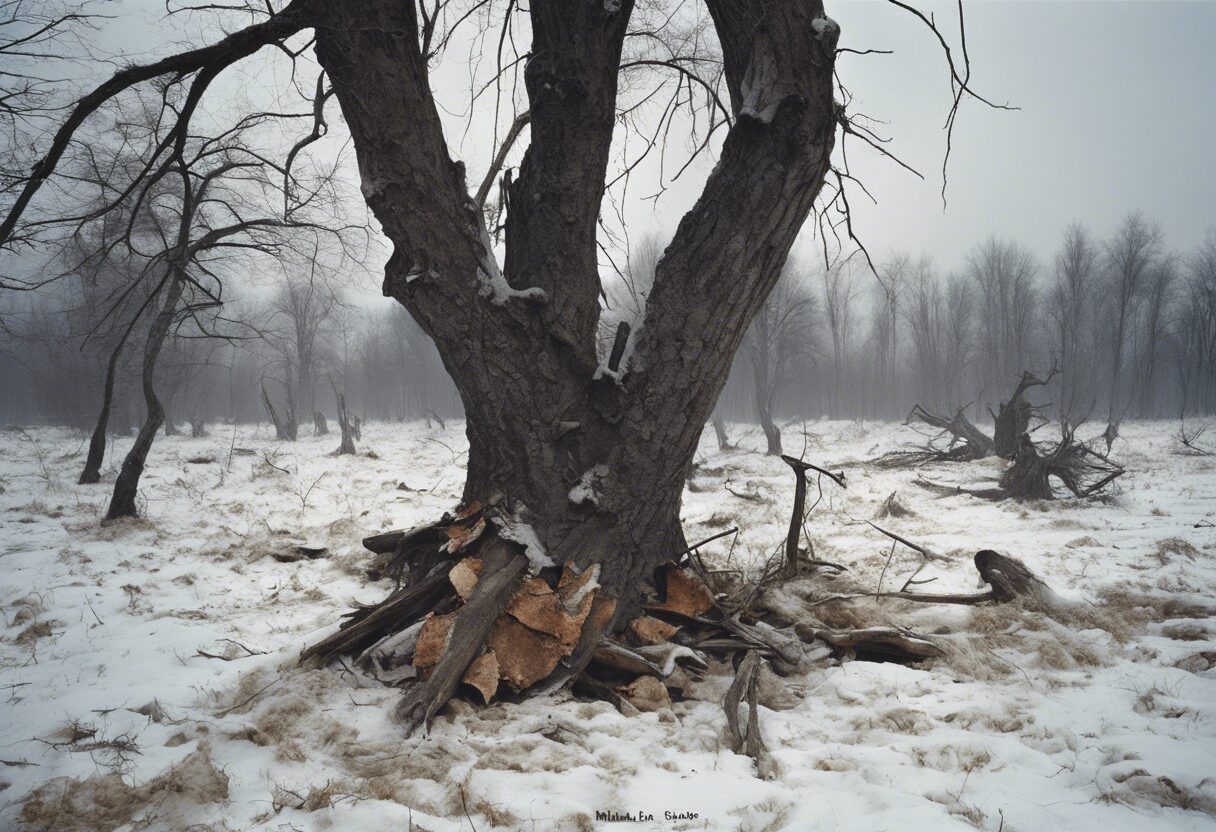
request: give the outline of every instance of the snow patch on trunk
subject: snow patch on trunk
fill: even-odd
[[[575,615],[588,593],[599,588],[598,578],[601,570],[601,565],[597,563],[590,566],[591,575],[576,591],[562,601],[563,606],[569,614]]]
[[[840,31],[840,27],[838,23],[829,17],[826,16],[822,18],[817,18],[812,21],[812,27],[816,35],[817,39],[822,40],[826,37],[833,39],[838,38]]]
[[[500,537],[517,543],[525,547],[524,553],[529,562],[529,574],[535,575],[545,568],[556,566],[555,562],[548,556],[533,527],[529,524],[522,521],[517,515],[512,519],[501,518],[496,521]]]
[[[482,249],[478,256],[478,265],[477,278],[481,287],[479,293],[497,305],[505,305],[510,299],[518,299],[543,303],[548,300],[547,294],[543,289],[536,287],[521,290],[513,288],[503,276],[493,251],[493,247],[484,221],[479,220],[477,224]]]
[[[608,466],[604,464],[598,464],[584,472],[578,482],[569,491],[568,498],[572,504],[579,505],[588,504],[598,506],[601,495],[598,490],[598,485],[608,474]]]

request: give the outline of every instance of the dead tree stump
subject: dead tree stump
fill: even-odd
[[[993,440],[983,433],[966,417],[964,408],[959,408],[951,419],[930,412],[917,403],[905,420],[905,425],[915,421],[921,421],[950,434],[952,438],[947,450],[938,455],[942,461],[973,461],[992,455],[993,451]]]
[[[337,418],[341,435],[340,446],[335,450],[334,455],[352,455],[356,453],[355,438],[358,431],[358,422],[357,417],[353,422],[347,411],[344,394],[340,393],[335,387],[334,391],[336,397],[338,414]]]
[[[293,401],[289,390],[284,412],[281,416],[274,406],[263,384],[261,388],[263,405],[274,426],[277,440],[282,441],[297,441],[298,427]]]
[[[1051,478],[1059,481],[1074,497],[1089,497],[1104,488],[1125,472],[1123,467],[1092,448],[1089,444],[1075,440],[1072,428],[1066,423],[1061,426],[1061,439],[1055,447],[1046,450],[1036,446],[1027,433],[1022,435],[1012,465],[1001,475],[1000,486],[1004,495],[1019,500],[1042,499],[1047,500],[1054,499]]]
[[[1035,408],[1022,397],[1031,387],[1047,385],[1060,372],[1054,362],[1046,378],[1041,380],[1029,371],[1024,371],[1020,380],[1009,400],[1001,403],[997,413],[993,414],[994,420],[993,448],[996,454],[1006,459],[1013,459],[1019,451],[1019,438],[1028,431]]]

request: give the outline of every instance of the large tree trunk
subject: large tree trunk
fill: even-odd
[[[106,520],[137,516],[136,499],[140,480],[149,450],[164,419],[164,410],[154,388],[156,363],[175,316],[184,286],[184,280],[174,272],[169,279],[163,303],[149,329],[145,346],[142,373],[142,384],[147,412],[137,438],[125,458],[116,481]]]
[[[993,448],[998,456],[1012,460],[1020,453],[1022,436],[1028,431],[1034,408],[1023,396],[1032,387],[1047,386],[1059,371],[1054,361],[1046,379],[1040,379],[1028,371],[1024,371],[1020,380],[1009,400],[1001,403],[997,413],[993,414],[994,420]]]
[[[749,323],[773,286],[827,173],[837,120],[831,77],[838,31],[816,0],[775,0],[763,6],[715,0],[708,4],[721,38],[734,122],[701,198],[682,222],[659,264],[631,364],[619,373],[599,371],[596,334],[600,290],[595,237],[613,131],[621,46],[633,5],[547,0],[529,2],[533,41],[524,76],[530,100],[531,141],[510,193],[504,270],[496,264],[482,214],[471,204],[463,166],[450,159],[419,47],[414,4],[373,0],[327,6],[330,21],[317,27],[317,54],[331,79],[356,145],[364,195],[395,249],[386,267],[384,291],[407,307],[436,345],[465,405],[469,458],[464,498],[502,505],[531,529],[553,562],[598,567],[602,595],[617,602],[607,630],[630,619],[656,567],[686,548],[679,515],[683,487],[700,437]],[[457,623],[454,632],[481,632]],[[466,645],[448,645],[465,656]]]

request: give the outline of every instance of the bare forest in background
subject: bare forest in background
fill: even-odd
[[[1105,236],[1078,224],[1064,230],[1052,261],[1040,262],[1019,242],[994,236],[967,251],[961,271],[945,273],[930,256],[895,255],[871,268],[862,255],[825,266],[822,258],[790,260],[780,282],[748,332],[714,414],[718,419],[780,426],[806,419],[903,419],[915,403],[943,413],[965,407],[973,421],[987,421],[1024,370],[1061,370],[1038,395],[1044,413],[1073,422],[1185,417],[1216,412],[1216,232],[1194,252],[1173,251],[1155,222],[1134,212]],[[338,390],[343,392],[349,409],[366,421],[460,418],[461,402],[430,340],[397,303],[373,303],[351,290],[349,275],[313,250],[277,263],[278,274],[260,275],[259,289],[236,301],[182,307],[157,367],[157,388],[165,408],[165,432],[203,432],[216,423],[269,421],[263,395],[303,425],[315,425],[314,414],[336,418]],[[151,322],[141,317],[127,332],[141,299],[139,263],[104,256],[102,241],[77,239],[60,258],[63,274],[40,293],[4,293],[0,321],[0,421],[93,428],[101,401],[107,361],[121,341],[142,345]],[[664,241],[651,236],[635,243],[623,275],[606,278],[601,350],[606,355],[620,320],[637,327]],[[139,388],[141,351],[127,348],[116,363],[110,432],[131,433],[143,421],[144,403]],[[267,269],[265,261],[224,264],[225,268]]]

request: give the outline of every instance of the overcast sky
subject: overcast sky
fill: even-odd
[[[965,6],[974,88],[992,100],[1021,108],[1015,112],[995,111],[968,100],[959,116],[949,170],[948,207],[943,210],[940,192],[945,136],[942,126],[951,102],[945,61],[933,35],[911,16],[882,0],[827,0],[828,13],[842,25],[841,45],[856,49],[892,49],[895,55],[841,55],[837,69],[855,97],[852,109],[884,121],[891,150],[926,175],[922,182],[858,144],[850,146],[850,162],[880,204],[871,206],[858,190],[851,195],[855,229],[877,257],[896,251],[931,254],[946,270],[960,267],[967,250],[993,233],[1023,241],[1047,264],[1068,222],[1083,221],[1105,236],[1129,210],[1139,209],[1162,224],[1169,245],[1182,251],[1195,245],[1216,222],[1216,2],[1031,2],[1020,0],[970,0]],[[169,52],[161,0],[114,0],[114,19],[97,38],[106,51],[144,59]],[[672,232],[682,212],[694,201],[711,166],[708,159],[675,184],[657,203],[636,198],[654,191],[645,181],[636,184],[626,215],[631,227]],[[454,129],[448,131],[454,155],[467,161],[472,189],[492,154],[489,128]],[[244,65],[226,83],[230,90],[271,89],[284,78],[283,60],[270,53]],[[916,4],[936,18],[953,43],[958,44],[955,4],[922,0]],[[435,81],[467,96],[468,68],[451,64],[436,72]],[[815,243],[805,238],[799,247],[811,254]],[[658,167],[651,166],[642,175],[655,177]]]
[[[880,203],[875,207],[859,191],[851,194],[855,230],[876,257],[895,251],[931,254],[944,269],[960,268],[967,250],[993,233],[1022,241],[1047,265],[1068,223],[1080,220],[1105,236],[1128,211],[1138,209],[1162,224],[1168,245],[1185,251],[1216,226],[1216,2],[1026,2],[1022,0],[972,0],[964,5],[973,87],[990,100],[1021,108],[1014,112],[992,110],[973,100],[965,103],[958,119],[948,173],[947,208],[941,202],[941,165],[945,147],[943,124],[951,102],[947,67],[934,37],[919,21],[883,0],[828,0],[827,11],[842,27],[840,45],[856,49],[892,49],[895,55],[840,56],[837,70],[855,97],[852,109],[885,122],[891,150],[926,176],[923,182],[852,141],[848,153],[853,169]],[[652,217],[673,230],[679,211],[696,197],[691,183],[660,202]],[[957,7],[951,2],[919,2],[918,7],[935,14],[939,24],[957,45]],[[804,236],[798,248],[811,255],[815,244]]]
[[[881,246],[934,253],[947,267],[957,264],[960,243],[969,245],[993,232],[1018,238],[1043,256],[1052,252],[1066,223],[1081,219],[1106,234],[1128,210],[1139,208],[1162,224],[1170,246],[1193,247],[1216,222],[1216,2],[969,2],[965,6],[974,87],[989,98],[1021,107],[1019,112],[998,112],[971,101],[960,116],[949,171],[948,208],[943,212],[938,194],[943,137],[940,129],[950,101],[944,67],[929,38],[911,18],[883,2],[832,2],[829,13],[842,24],[842,46],[896,49],[894,56],[841,56],[840,74],[856,93],[860,110],[888,121],[895,150],[928,176],[924,183],[873,160],[865,165],[868,183],[881,205],[867,208],[854,198],[860,227]],[[936,9],[939,23],[953,20],[951,4],[925,4]]]

